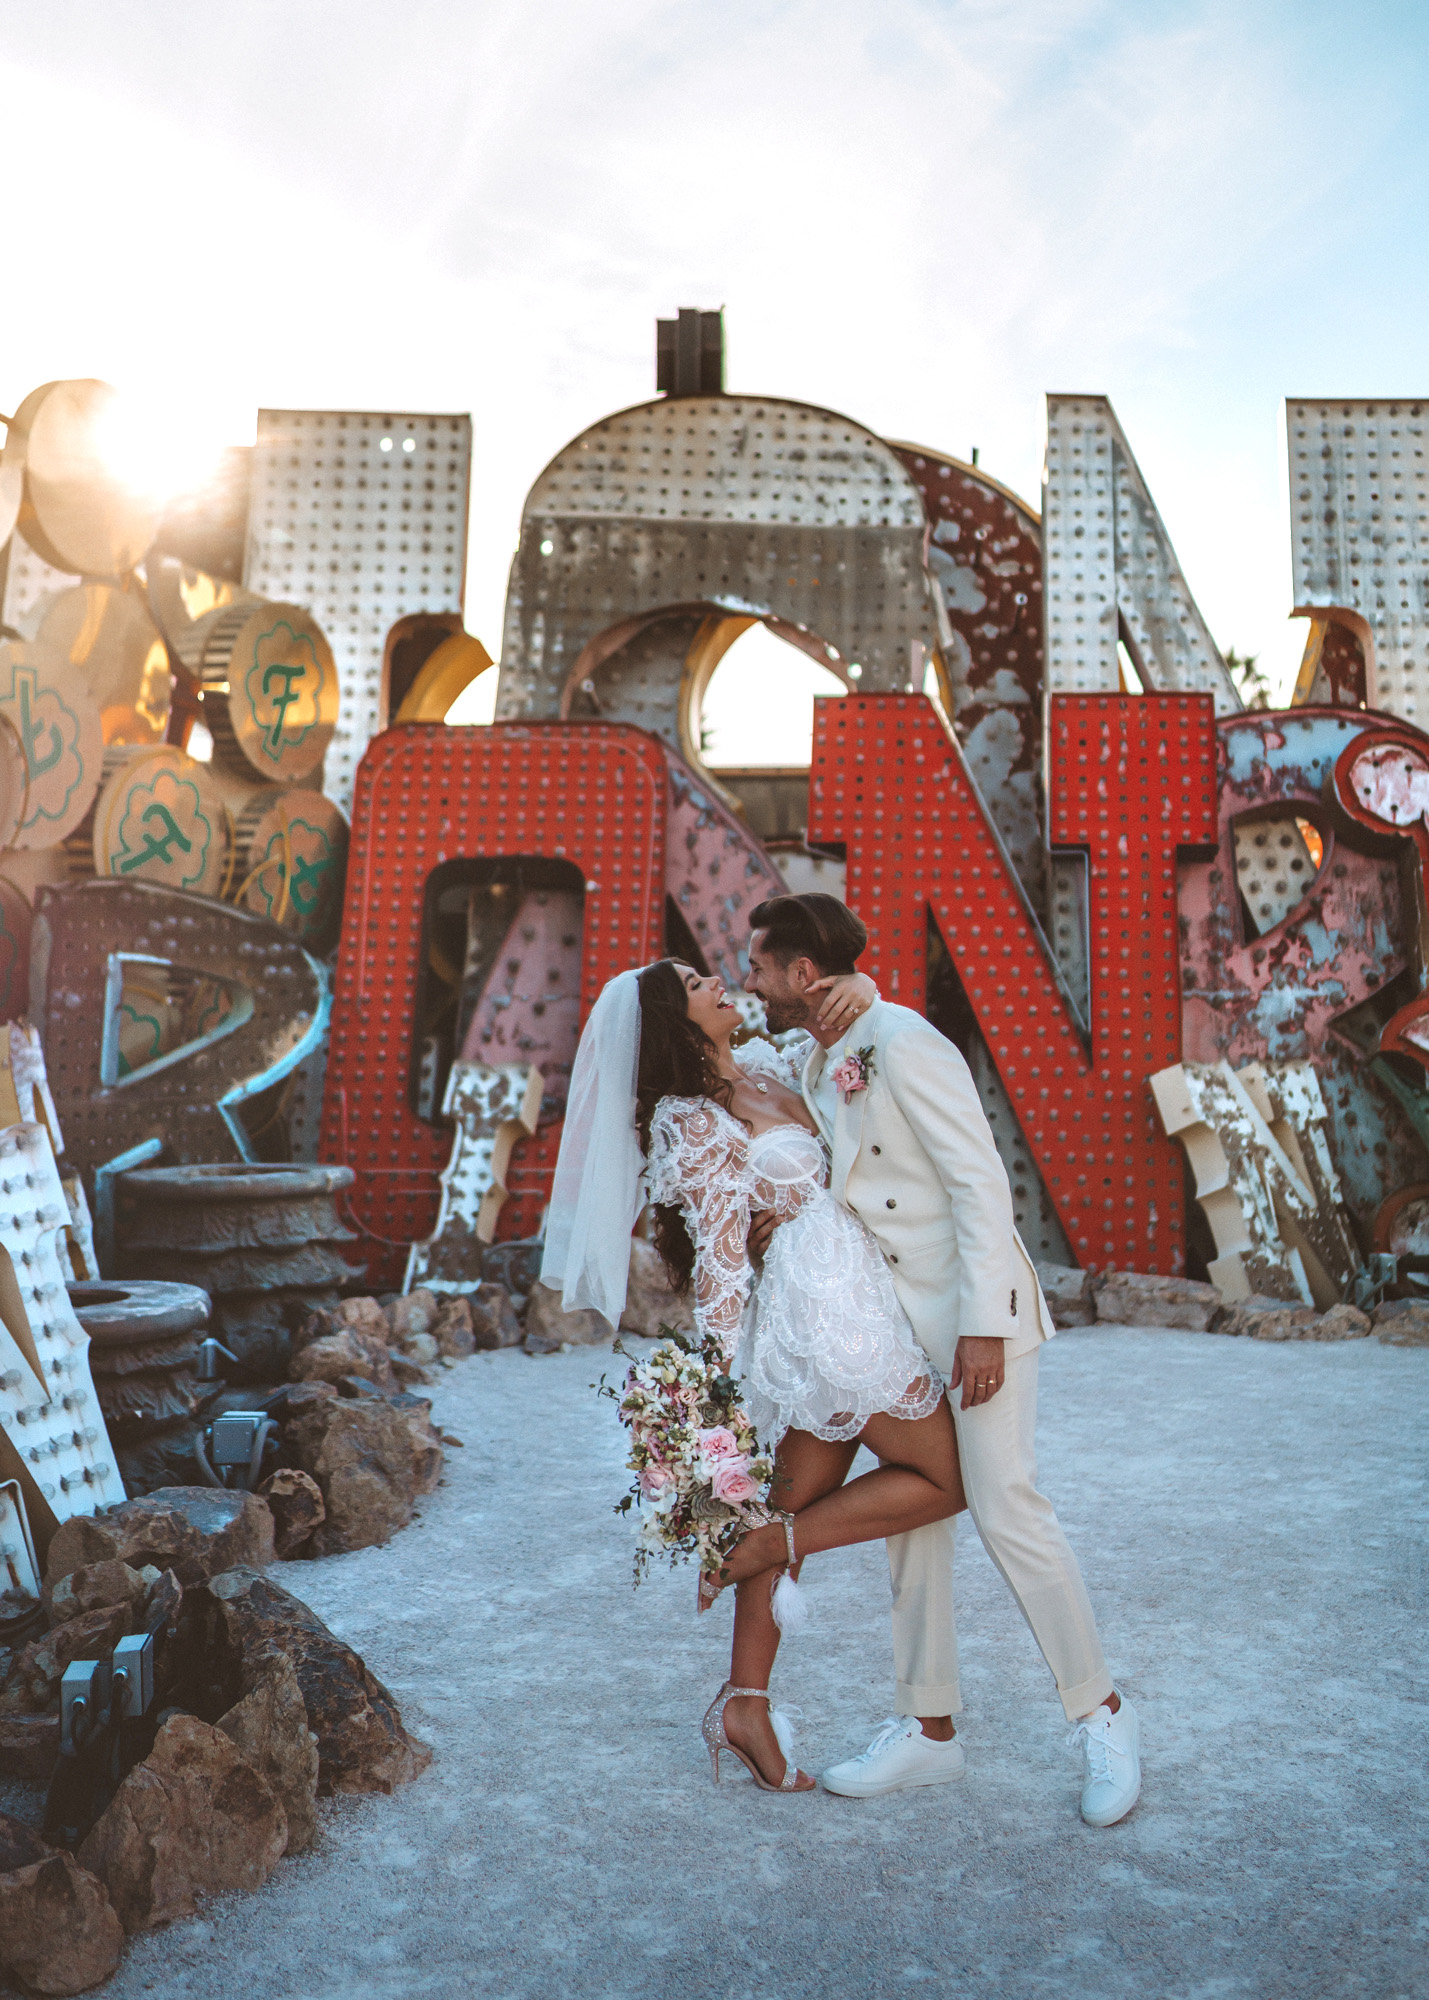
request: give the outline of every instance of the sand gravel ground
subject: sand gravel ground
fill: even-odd
[[[728,1609],[695,1624],[687,1570],[631,1593],[629,1532],[608,1510],[624,1481],[614,1414],[588,1390],[609,1354],[485,1355],[442,1375],[436,1414],[465,1441],[420,1521],[385,1549],[277,1571],[363,1652],[437,1751],[432,1771],[401,1794],[326,1807],[318,1849],[281,1867],[267,1890],[137,1941],[106,1994],[122,2000],[442,2000],[559,1995],[604,2000],[828,2000],[923,1991],[968,2000],[1400,1997],[1429,1994],[1429,1902],[1426,1898],[1425,1498],[1429,1354],[1377,1345],[1296,1346],[1107,1327],[1060,1336],[1042,1361],[1041,1472],[1083,1562],[1114,1670],[1141,1710],[1146,1770],[1143,1803],[1122,1827],[1095,1833],[1076,1818],[1077,1771],[1048,1675],[1005,1589],[968,1529],[961,1545],[965,1783],[868,1802],[764,1796],[742,1779],[713,1789],[696,1724],[723,1675]],[[861,1746],[890,1703],[886,1568],[877,1549],[841,1552],[808,1567],[815,1621],[780,1663],[775,1689],[805,1709],[800,1760],[812,1768]]]

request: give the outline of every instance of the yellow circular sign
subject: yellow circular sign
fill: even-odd
[[[55,568],[94,577],[120,577],[141,561],[158,531],[161,507],[129,486],[106,456],[104,431],[118,397],[115,390],[101,381],[85,379],[50,383],[30,393],[21,404],[7,435],[6,456],[24,457],[24,492],[18,523],[27,544]]]
[[[180,640],[180,651],[198,670],[204,689],[204,716],[214,740],[215,754],[228,768],[294,783],[318,772],[337,722],[339,700],[336,667],[326,637],[310,613],[292,604],[248,602],[222,607],[201,618]]]
[[[61,842],[86,816],[101,781],[103,748],[99,711],[83,674],[67,662],[56,662],[25,643],[0,640],[0,712],[13,727],[25,760],[25,811],[11,845],[26,849],[43,849]]]
[[[104,743],[145,744],[162,742],[168,721],[171,680],[166,649],[142,597],[113,585],[89,582],[60,593],[48,604],[32,650],[59,665],[75,667],[87,681],[99,707]]]
[[[206,768],[172,745],[134,753],[106,780],[95,810],[93,836],[94,861],[98,875],[155,882],[173,888],[216,897],[221,890],[227,870],[229,842],[227,815],[223,801]]]
[[[337,806],[320,793],[296,788],[260,793],[254,803],[261,806],[248,843],[245,865],[249,873],[241,897],[248,908],[288,926],[306,942],[321,950],[335,939],[340,923],[348,840],[348,824]],[[240,839],[249,814],[240,815]]]

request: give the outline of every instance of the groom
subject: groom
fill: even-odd
[[[949,1384],[969,1513],[1041,1648],[1084,1753],[1083,1817],[1092,1825],[1110,1826],[1131,1811],[1141,1788],[1135,1711],[1113,1689],[1078,1566],[1049,1502],[1037,1491],[1034,1439],[1039,1348],[1055,1331],[1035,1273],[1014,1225],[1009,1183],[961,1053],[919,1014],[879,999],[846,1031],[819,1028],[817,980],[852,970],[868,939],[864,924],[835,896],[809,893],[774,897],[754,908],[747,990],[762,999],[771,1031],[806,1028],[817,1042],[802,1076],[803,1095],[832,1153],[831,1190],[874,1233],[916,1337]],[[964,1767],[951,1716],[961,1708],[953,1603],[954,1519],[889,1539],[898,1720],[881,1731],[867,1751],[823,1773],[826,1789],[857,1798],[957,1778]]]

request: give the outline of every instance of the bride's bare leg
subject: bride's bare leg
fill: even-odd
[[[881,1459],[880,1467],[846,1484],[825,1482],[816,1471],[821,1453],[844,1452],[850,1464],[856,1445],[831,1446],[802,1432],[791,1431],[780,1448],[773,1505],[796,1514],[795,1541],[800,1556],[905,1532],[961,1511],[966,1506],[959,1469],[956,1438],[951,1411],[945,1398],[931,1417],[912,1421],[881,1414],[871,1419],[858,1439]],[[776,1523],[745,1536],[729,1560],[727,1571],[736,1581],[781,1563],[786,1547],[782,1526]]]
[[[771,1610],[772,1572],[786,1559],[783,1527],[776,1527],[777,1549],[774,1562],[737,1584],[730,1678],[735,1686],[767,1688],[781,1637]],[[789,1432],[782,1441],[776,1459],[774,1504],[792,1513],[842,1484],[856,1452],[856,1443],[830,1444],[800,1432]],[[737,1697],[725,1706],[725,1726],[729,1739],[753,1759],[768,1782],[778,1784],[786,1763],[770,1723],[768,1703]]]

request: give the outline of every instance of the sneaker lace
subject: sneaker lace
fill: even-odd
[[[1109,1714],[1105,1719],[1093,1718],[1080,1721],[1070,1733],[1067,1740],[1069,1747],[1081,1746],[1084,1750],[1088,1779],[1093,1782],[1111,1783],[1115,1780],[1111,1762],[1111,1755],[1127,1756],[1126,1750],[1111,1741],[1111,1718]]]
[[[885,1747],[899,1736],[911,1733],[911,1725],[908,1717],[894,1716],[885,1721],[866,1750],[853,1761],[862,1764],[868,1763]]]

